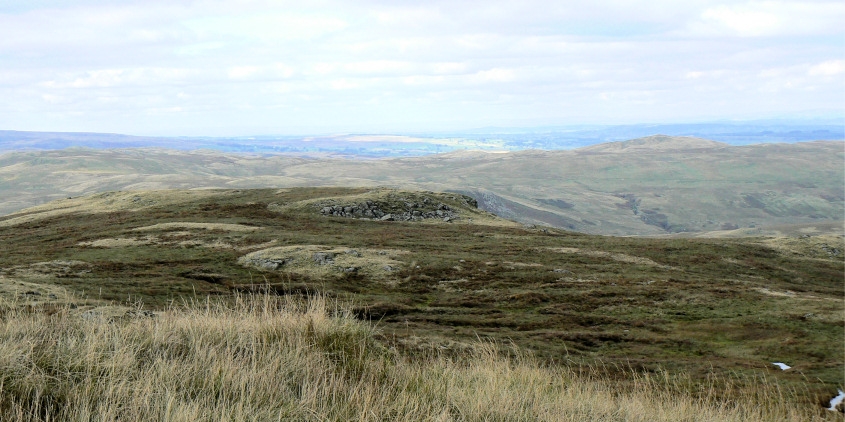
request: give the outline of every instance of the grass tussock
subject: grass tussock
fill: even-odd
[[[107,319],[66,309],[50,314],[7,308],[0,316],[0,421],[262,421],[266,420],[373,421],[734,421],[809,420],[826,417],[820,410],[797,407],[775,390],[760,390],[741,402],[729,403],[674,394],[655,379],[637,377],[632,388],[619,389],[611,381],[580,376],[576,370],[540,365],[527,356],[505,357],[489,344],[481,344],[465,356],[407,359],[379,341],[375,326],[354,319],[348,311],[319,297],[304,301],[268,296],[246,296],[225,304],[197,303],[172,308],[155,316],[135,316]]]

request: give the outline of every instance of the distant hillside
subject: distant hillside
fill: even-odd
[[[361,159],[416,156],[470,149],[493,151],[515,151],[532,149],[551,150],[566,150],[615,141],[624,141],[660,133],[675,137],[694,137],[710,139],[732,145],[743,145],[778,142],[789,143],[819,140],[845,140],[845,123],[840,121],[761,120],[753,121],[717,122],[689,124],[654,124],[528,127],[520,128],[502,128],[492,127],[469,130],[440,132],[277,135],[237,136],[135,136],[107,133],[39,132],[0,130],[0,151],[49,150],[76,147],[104,149],[113,148],[166,148],[182,150],[210,149],[225,152],[240,152],[266,154],[282,154],[315,158],[337,157]]]
[[[676,137],[663,135],[655,135],[646,137],[623,141],[605,143],[581,148],[580,151],[603,152],[617,152],[621,153],[644,152],[685,151],[691,151],[710,150],[724,148],[730,146],[728,144],[694,137],[685,137],[680,136]]]
[[[548,225],[589,233],[621,235],[655,235],[685,232],[707,232],[785,225],[840,222],[845,214],[845,143],[837,141],[731,146],[698,138],[654,136],[566,151],[533,150],[504,153],[472,151],[414,157],[373,160],[312,159],[277,156],[251,156],[205,151],[180,151],[157,149],[92,150],[79,148],[55,151],[12,152],[0,156],[0,213],[7,213],[55,199],[110,190],[218,187],[365,186],[385,186],[466,193],[476,198],[483,209],[524,223]]]

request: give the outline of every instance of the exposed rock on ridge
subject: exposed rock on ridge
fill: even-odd
[[[459,211],[444,203],[429,197],[425,196],[420,198],[398,197],[388,201],[380,201],[366,200],[354,203],[334,204],[317,204],[320,209],[320,214],[328,216],[386,221],[420,221],[428,219],[438,219],[449,222],[459,219]],[[460,198],[450,197],[476,209],[479,204],[472,198],[461,194]]]

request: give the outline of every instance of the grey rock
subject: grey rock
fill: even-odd
[[[312,255],[312,259],[319,265],[325,265],[333,263],[336,253],[328,252],[317,252]]]
[[[276,270],[283,266],[287,264],[292,260],[288,259],[272,259],[255,258],[248,262],[259,268],[269,270]]]
[[[355,257],[361,257],[362,255],[359,251],[352,249],[350,249],[345,251],[346,254],[351,255]]]
[[[457,218],[456,213],[447,205],[443,203],[435,203],[431,198],[425,197],[418,201],[406,198],[392,198],[389,205],[368,200],[359,203],[336,205],[323,204],[319,205],[319,211],[322,215],[339,217],[354,218],[377,219],[383,221],[419,221],[432,218],[442,219],[446,217],[453,221]],[[396,209],[397,200],[399,204],[400,209]]]

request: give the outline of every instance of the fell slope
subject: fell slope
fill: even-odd
[[[773,241],[769,239],[672,239],[614,238],[523,226],[475,209],[473,199],[458,194],[366,188],[293,188],[128,192],[115,192],[62,200],[0,218],[0,294],[20,306],[47,310],[71,304],[96,315],[124,315],[137,300],[153,311],[181,298],[230,297],[234,292],[265,291],[285,295],[321,294],[354,302],[359,317],[376,320],[394,347],[410,352],[458,353],[479,337],[517,344],[547,361],[621,364],[611,375],[624,383],[632,370],[648,372],[665,368],[672,374],[687,373],[696,381],[742,375],[737,384],[755,383],[761,375],[800,389],[809,403],[827,401],[845,382],[841,357],[845,351],[843,237],[812,237]],[[686,387],[694,394],[712,388],[695,381]],[[787,362],[792,370],[772,372],[772,362]],[[717,394],[733,395],[720,384]]]

